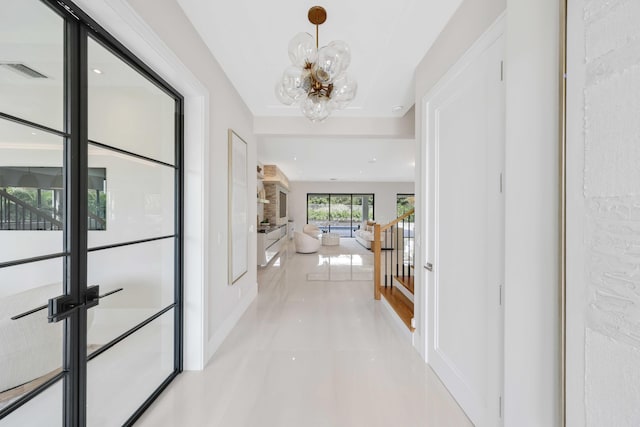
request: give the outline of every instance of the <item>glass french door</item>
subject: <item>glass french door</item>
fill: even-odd
[[[0,364],[0,426],[107,426],[132,424],[182,369],[182,97],[77,8],[57,1],[0,0],[0,147]]]

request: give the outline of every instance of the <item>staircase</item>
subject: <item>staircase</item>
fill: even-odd
[[[61,216],[55,216],[54,213],[41,210],[34,206],[17,198],[10,194],[5,189],[0,189],[0,230],[62,230],[63,224],[61,220]]]
[[[5,189],[0,189],[0,230],[9,230],[32,231],[39,230],[44,231],[63,230],[63,216],[61,211],[53,208],[47,209],[41,208],[18,198],[11,194]],[[106,230],[106,220],[90,211],[88,214],[88,230]]]
[[[413,301],[414,289],[415,221],[414,209],[413,209],[386,225],[374,224],[374,239],[372,243],[372,250],[374,254],[374,297],[377,301],[383,298],[410,332],[414,331],[413,321],[414,313],[414,305]]]

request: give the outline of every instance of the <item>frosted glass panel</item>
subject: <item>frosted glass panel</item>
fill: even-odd
[[[95,41],[89,38],[88,47],[88,81],[89,139],[95,141],[168,163],[173,164],[175,155],[175,101],[152,83]]]
[[[135,411],[174,370],[173,342],[174,338],[174,311],[170,310],[112,348],[89,362],[88,367],[88,393],[87,398],[88,420],[87,425],[94,427],[122,425]]]
[[[92,252],[88,256],[88,285],[99,285],[101,294],[120,288],[123,290],[100,300],[100,304],[88,311],[94,315],[94,320],[88,331],[88,343],[90,351],[107,343],[168,306],[174,302],[174,239],[170,238],[162,240]]]
[[[0,1],[0,78],[0,112],[14,116],[59,130],[63,130],[64,84],[64,20],[38,0]]]
[[[48,323],[47,318],[48,313],[46,308],[24,316],[21,315],[47,304],[49,299],[62,295],[63,258],[9,267],[0,268],[0,409],[23,396],[59,372],[62,365],[63,322],[55,323]]]
[[[89,146],[89,167],[105,168],[107,177],[106,184],[106,231],[89,231],[89,248],[93,247],[174,234],[174,189],[175,169],[105,149]]]

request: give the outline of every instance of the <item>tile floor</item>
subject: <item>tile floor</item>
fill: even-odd
[[[381,306],[372,296],[372,255],[351,239],[341,239],[341,246],[323,246],[317,254],[297,255],[291,247],[281,253],[269,267],[258,270],[259,294],[203,372],[185,372],[177,378],[139,421],[140,426],[352,427],[403,426],[463,427],[472,425],[435,375],[414,350],[392,327]]]

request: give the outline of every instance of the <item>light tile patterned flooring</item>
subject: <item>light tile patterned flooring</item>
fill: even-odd
[[[307,427],[383,427],[397,426],[460,427],[472,425],[436,376],[408,343],[401,339],[372,295],[372,255],[351,239],[341,239],[341,246],[323,246],[317,254],[296,254],[291,244],[268,268],[258,270],[259,294],[203,372],[185,372],[176,379],[140,420],[140,426]]]

